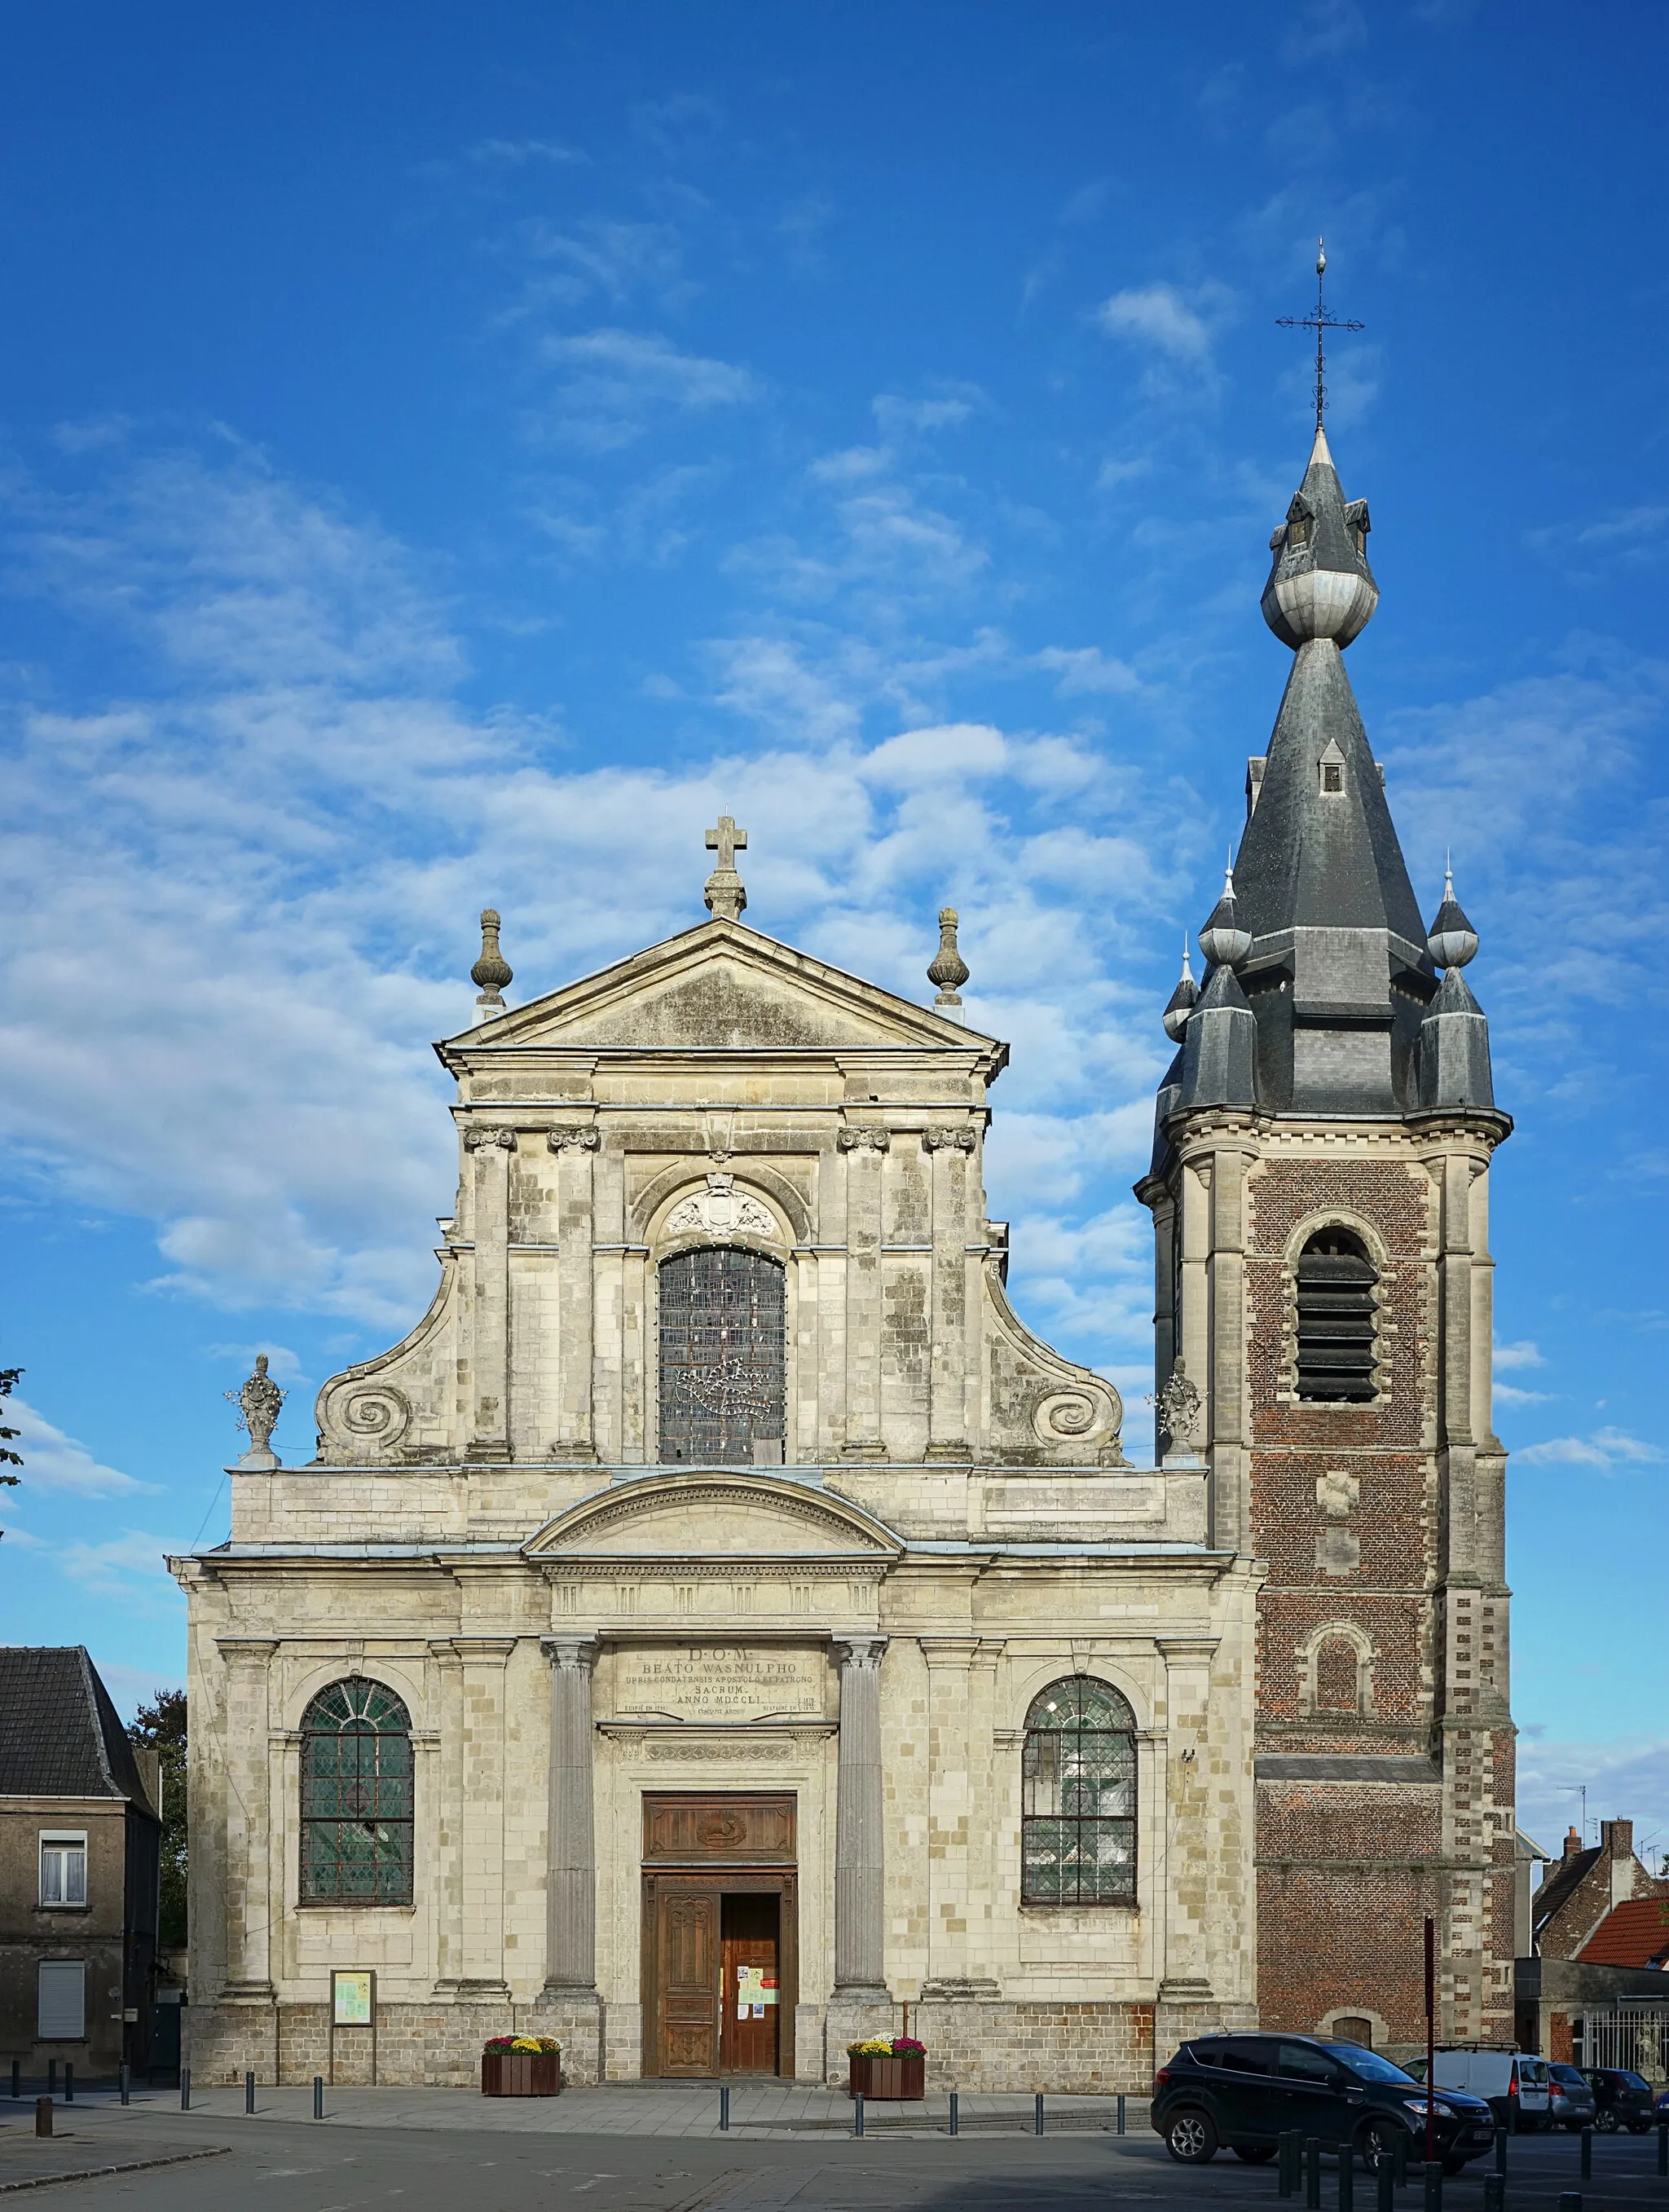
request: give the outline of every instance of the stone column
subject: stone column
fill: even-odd
[[[839,1131],[837,1144],[847,1162],[847,1435],[842,1456],[859,1459],[881,1459],[886,1455],[882,1429],[880,1351],[883,1323],[882,1271],[882,1188],[884,1156],[890,1148],[890,1132],[883,1125],[867,1123],[845,1126]]]
[[[928,1458],[958,1459],[968,1455],[966,1375],[969,1340],[966,1249],[968,1240],[967,1193],[977,1139],[972,1122],[932,1125],[923,1133],[922,1146],[929,1164],[932,1194],[932,1277]]]
[[[597,1655],[595,1640],[583,1636],[550,1636],[542,1639],[550,1669],[550,1717],[547,1860],[547,1941],[543,1998],[547,2002],[595,1991],[596,1854],[593,1805],[593,1729],[592,1677]]]
[[[1165,1667],[1168,1768],[1163,1812],[1168,1839],[1162,1864],[1165,1894],[1154,1902],[1163,1920],[1163,1964],[1156,2016],[1156,2039],[1174,2041],[1199,2030],[1204,2015],[1196,2009],[1222,2000],[1211,1976],[1214,1891],[1223,1858],[1223,1836],[1211,1818],[1211,1668],[1219,1639],[1213,1636],[1162,1636],[1156,1640]]]
[[[883,1804],[879,1675],[886,1637],[868,1634],[834,1638],[841,1670],[836,1822],[835,1914],[835,1998],[849,2001],[889,2002],[885,1977]]]
[[[599,1133],[592,1123],[573,1123],[551,1127],[546,1140],[556,1159],[558,1267],[558,1384],[555,1437],[549,1455],[562,1461],[592,1462],[597,1456],[592,1434],[593,1163],[600,1145]]]
[[[465,1126],[463,1142],[476,1163],[472,1218],[474,1243],[468,1313],[473,1401],[468,1455],[470,1458],[502,1459],[509,1457],[509,1332],[508,1224],[510,1162],[516,1149],[516,1133],[509,1127],[472,1124]]]
[[[273,1999],[270,1949],[270,1663],[278,1647],[275,1639],[221,1638],[217,1645],[227,1667],[226,1717],[226,1997],[234,2002],[269,2002]]]

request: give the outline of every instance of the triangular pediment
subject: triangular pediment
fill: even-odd
[[[778,1478],[721,1469],[645,1477],[585,1500],[541,1529],[523,1548],[529,1557],[704,1559],[889,1559],[901,1553],[901,1542],[884,1524],[846,1498]]]
[[[736,923],[711,921],[448,1041],[447,1049],[609,1048],[733,1051],[934,1048],[1006,1056],[1005,1046]]]

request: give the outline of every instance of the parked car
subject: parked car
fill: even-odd
[[[1425,2092],[1404,2069],[1363,2046],[1302,2035],[1210,2035],[1185,2043],[1156,2075],[1150,2121],[1176,2160],[1204,2164],[1223,2145],[1249,2164],[1273,2157],[1282,2133],[1294,2130],[1347,2155],[1359,2152],[1373,2169],[1392,2156],[1399,2133],[1409,2139],[1411,2155],[1421,2157],[1427,2110]],[[1436,2148],[1446,2171],[1453,2174],[1490,2148],[1496,2130],[1487,2103],[1464,2092],[1439,2091],[1435,2100]]]
[[[1499,2126],[1512,2130],[1538,2131],[1553,2124],[1548,2063],[1538,2057],[1506,2050],[1449,2047],[1436,2051],[1435,2079],[1439,2090],[1454,2089],[1485,2099]],[[1411,2061],[1407,2071],[1417,2081],[1424,2081],[1425,2061]]]
[[[1596,2104],[1593,2090],[1581,2072],[1572,2065],[1553,2062],[1549,2064],[1551,2115],[1553,2125],[1575,2131],[1594,2124]]]
[[[1640,2074],[1624,2069],[1600,2068],[1582,2069],[1595,2097],[1596,2111],[1593,2124],[1599,2130],[1614,2132],[1624,2129],[1635,2133],[1648,2132],[1655,2118],[1654,2092]]]

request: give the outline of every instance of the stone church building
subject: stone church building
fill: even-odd
[[[847,2042],[910,2022],[942,2087],[1138,2089],[1178,2038],[1210,2024],[1321,2029],[1395,2046],[1420,2033],[1423,1917],[1438,1921],[1444,2035],[1510,2034],[1514,1862],[1502,1450],[1490,1429],[1489,1163],[1510,1123],[1493,1107],[1485,1023],[1460,974],[1478,944],[1451,893],[1423,925],[1340,655],[1375,610],[1365,503],[1345,501],[1322,435],[1276,538],[1263,613],[1295,658],[1229,884],[1199,938],[1207,977],[1178,986],[1144,1201],[1155,1221],[1157,1461],[1126,1461],[1117,1392],[1032,1334],[1007,1297],[1007,1227],[986,1218],[982,1146],[1007,1047],[965,1024],[954,914],[944,913],[931,1006],[905,1000],[748,927],[733,822],[709,834],[708,920],[596,975],[519,1006],[488,915],[474,1025],[437,1048],[456,1084],[459,1179],[431,1307],[398,1346],[330,1380],[319,1396],[317,1457],[283,1467],[268,1445],[278,1394],[252,1376],[228,1543],[172,1562],[190,1600],[192,1916],[189,2056],[198,2077],[467,2081],[484,2037],[512,2029],[560,2035],[569,2078],[844,2077]],[[335,1971],[374,1974],[373,2026],[331,2023]]]

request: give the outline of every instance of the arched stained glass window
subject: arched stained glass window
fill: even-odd
[[[721,1465],[783,1461],[786,1423],[785,1269],[776,1260],[742,1248],[718,1246],[696,1249],[664,1261],[659,1269],[659,1455],[662,1464],[695,1462]]]
[[[410,1717],[402,1700],[379,1683],[358,1676],[333,1684],[313,1698],[303,1717],[301,1753],[302,1900],[349,1905],[399,1905],[412,1902],[413,1769]]]
[[[1110,1685],[1081,1674],[1054,1682],[1035,1698],[1027,1717],[1023,1753],[1022,1839],[1023,1901],[1042,1904],[1134,1904],[1136,1896],[1136,1749],[1134,1715],[1124,1697]]]

